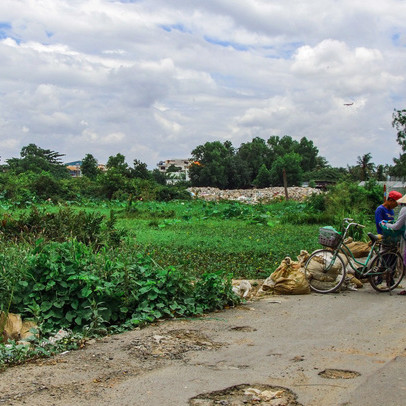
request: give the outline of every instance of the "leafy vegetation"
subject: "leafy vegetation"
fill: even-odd
[[[131,168],[121,153],[109,158],[106,173],[97,169],[97,162],[89,153],[84,160],[84,177],[71,179],[60,162],[60,154],[31,145],[22,152],[20,159],[13,158],[0,174],[1,193],[0,198],[0,311],[14,312],[35,320],[38,326],[38,337],[33,338],[34,348],[13,342],[0,346],[0,367],[18,363],[28,358],[47,356],[64,348],[75,348],[86,337],[124,330],[161,318],[192,316],[238,303],[238,298],[232,293],[231,278],[264,278],[274,271],[285,256],[296,257],[302,249],[312,251],[317,248],[318,228],[322,225],[340,226],[341,218],[350,216],[373,227],[373,211],[381,201],[383,190],[376,182],[370,181],[362,188],[353,183],[339,183],[326,194],[312,196],[306,202],[282,201],[252,206],[236,202],[206,202],[192,199],[185,189],[186,184],[166,185],[160,174],[149,172],[144,164],[136,160]],[[204,175],[209,185],[218,182],[219,186],[249,186],[253,182],[260,186],[281,182],[280,173],[285,168],[290,184],[295,184],[306,173],[313,173],[323,166],[323,159],[317,156],[317,149],[304,138],[299,144],[288,137],[272,137],[266,142],[256,139],[235,151],[230,143],[206,145],[195,152],[202,161],[195,165],[195,180]],[[68,337],[57,344],[46,339],[61,328],[70,332]],[[371,175],[372,166],[368,166],[368,159],[362,160],[365,178]],[[224,166],[215,168],[219,158]]]

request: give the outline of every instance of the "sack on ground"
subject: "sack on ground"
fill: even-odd
[[[20,340],[27,341],[35,337],[39,337],[38,331],[36,334],[34,330],[38,330],[38,326],[34,321],[28,320],[26,320],[22,322],[22,326],[20,334]]]
[[[2,333],[2,337],[0,336],[0,342],[2,338],[3,342],[7,342],[8,339],[15,340],[19,340],[22,326],[22,320],[19,314],[8,313],[0,312],[0,333]]]
[[[323,282],[335,282],[337,276],[341,273],[342,269],[342,265],[341,261],[337,260],[336,261],[327,272],[324,271],[331,259],[333,254],[330,256],[325,257],[321,255],[319,256],[317,255],[313,257],[307,266],[307,271],[309,275],[311,275],[313,280],[317,280]]]
[[[262,287],[262,291],[271,290],[275,293],[280,294],[306,294],[310,293],[310,287],[301,268],[301,263],[292,261],[290,257],[286,257],[281,263],[279,267],[266,279]]]
[[[347,246],[351,251],[354,257],[355,258],[359,258],[368,256],[369,252],[370,252],[371,248],[368,243],[360,241],[352,241],[345,244],[347,245]]]

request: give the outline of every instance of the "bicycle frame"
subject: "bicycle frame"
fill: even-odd
[[[340,238],[335,233],[320,232],[319,241],[324,248],[311,253],[305,264],[304,271],[311,289],[318,293],[327,293],[336,292],[345,282],[350,283],[351,279],[346,276],[348,271],[355,274],[357,278],[368,280],[375,291],[382,292],[389,292],[398,287],[405,274],[405,268],[402,255],[400,254],[398,245],[386,245],[379,236],[372,233],[368,233],[371,242],[365,249],[366,259],[355,258],[349,244],[345,241],[351,227],[364,228],[362,224],[354,223],[352,219],[344,219]]]
[[[381,256],[388,253],[394,252],[394,247],[389,247],[381,252],[379,250],[377,246],[381,246],[379,241],[374,241],[368,254],[366,258],[365,262],[358,260],[360,259],[355,258],[350,248],[346,245],[344,241],[346,237],[351,226],[364,227],[364,226],[357,223],[348,222],[351,219],[344,219],[344,222],[347,222],[347,225],[344,229],[343,235],[341,241],[338,245],[333,252],[333,258],[335,259],[340,254],[345,256],[348,264],[359,276],[364,277],[382,274],[382,272],[370,272],[368,266],[372,259],[377,255]]]

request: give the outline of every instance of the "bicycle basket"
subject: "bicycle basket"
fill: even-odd
[[[402,227],[402,228],[398,230],[394,230],[387,227],[384,224],[381,226],[383,238],[383,243],[387,245],[391,245],[395,244],[400,241],[402,237],[405,233],[405,227]]]
[[[340,242],[341,240],[341,234],[338,232],[332,227],[323,227],[319,229],[319,238],[318,240],[320,244],[327,247],[336,248]]]

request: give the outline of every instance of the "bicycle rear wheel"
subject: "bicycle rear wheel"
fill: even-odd
[[[380,253],[372,260],[370,271],[378,274],[374,275],[370,275],[368,279],[370,284],[376,291],[383,292],[387,292],[392,290],[398,286],[403,278],[405,273],[405,268],[402,256],[397,252],[390,252],[386,253]]]
[[[332,251],[325,249],[321,249],[312,253],[306,262],[305,267],[305,275],[310,287],[314,292],[321,293],[329,293],[337,291],[344,281],[346,274],[346,268],[344,262],[340,256],[334,257]]]

